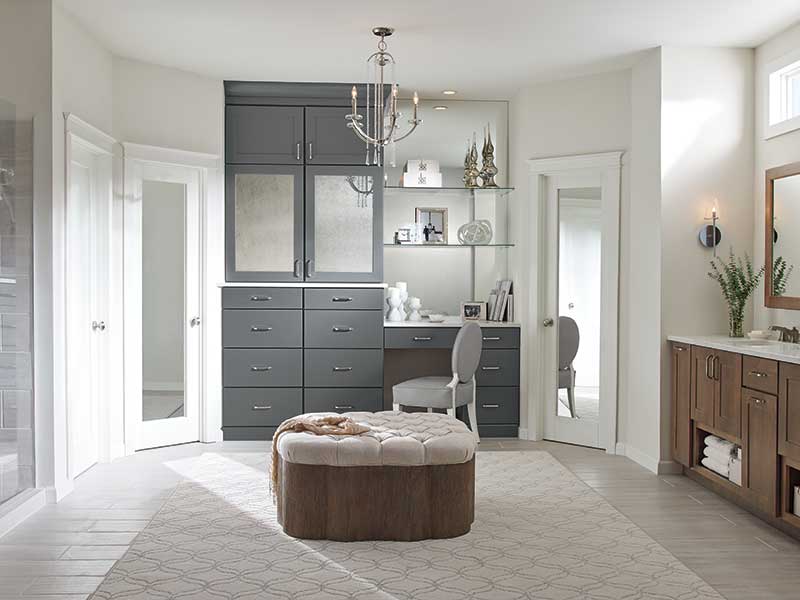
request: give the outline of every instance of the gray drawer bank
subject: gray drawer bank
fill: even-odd
[[[520,329],[516,327],[482,327],[483,351],[476,376],[477,384],[477,413],[479,432],[482,437],[517,437],[519,425],[520,389]],[[390,327],[384,329],[385,350],[418,350],[427,349],[445,352],[451,350],[459,327]],[[459,417],[466,421],[466,415],[459,411]],[[427,360],[421,354],[421,361]]]
[[[381,409],[383,369],[383,289],[350,289],[345,286],[341,288],[306,288],[226,287],[222,289],[223,427],[223,439],[228,440],[269,440],[282,420],[306,412],[345,412],[355,410],[377,411]]]

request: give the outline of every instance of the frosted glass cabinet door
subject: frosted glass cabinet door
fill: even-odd
[[[237,166],[229,165],[226,170],[226,280],[231,282],[242,281],[303,281],[303,166]]]
[[[330,166],[326,167],[306,167],[306,216],[305,263],[306,280],[313,281],[348,282],[380,282],[382,278],[382,222],[383,173],[381,167],[352,167]]]

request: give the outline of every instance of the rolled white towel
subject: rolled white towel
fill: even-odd
[[[729,476],[729,465],[727,464],[720,463],[708,457],[706,457],[701,460],[701,464],[711,470],[721,475],[726,478],[730,477]]]
[[[724,464],[727,464],[735,455],[729,453],[721,450],[712,446],[706,446],[703,450],[704,456],[711,458],[717,462]]]
[[[735,452],[736,446],[731,442],[718,437],[713,435],[709,435],[704,438],[705,445],[718,449],[729,454],[733,454]]]

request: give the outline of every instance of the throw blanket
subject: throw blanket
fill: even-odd
[[[370,430],[369,427],[355,422],[352,418],[340,415],[329,415],[327,416],[301,416],[288,419],[279,426],[273,437],[272,444],[272,461],[270,489],[274,501],[278,493],[278,464],[279,460],[278,443],[281,435],[288,432],[307,432],[316,435],[359,435]]]

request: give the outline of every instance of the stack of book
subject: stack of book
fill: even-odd
[[[487,314],[487,320],[494,321],[514,321],[513,284],[512,280],[502,280],[496,282],[496,288],[491,290],[488,301]]]

